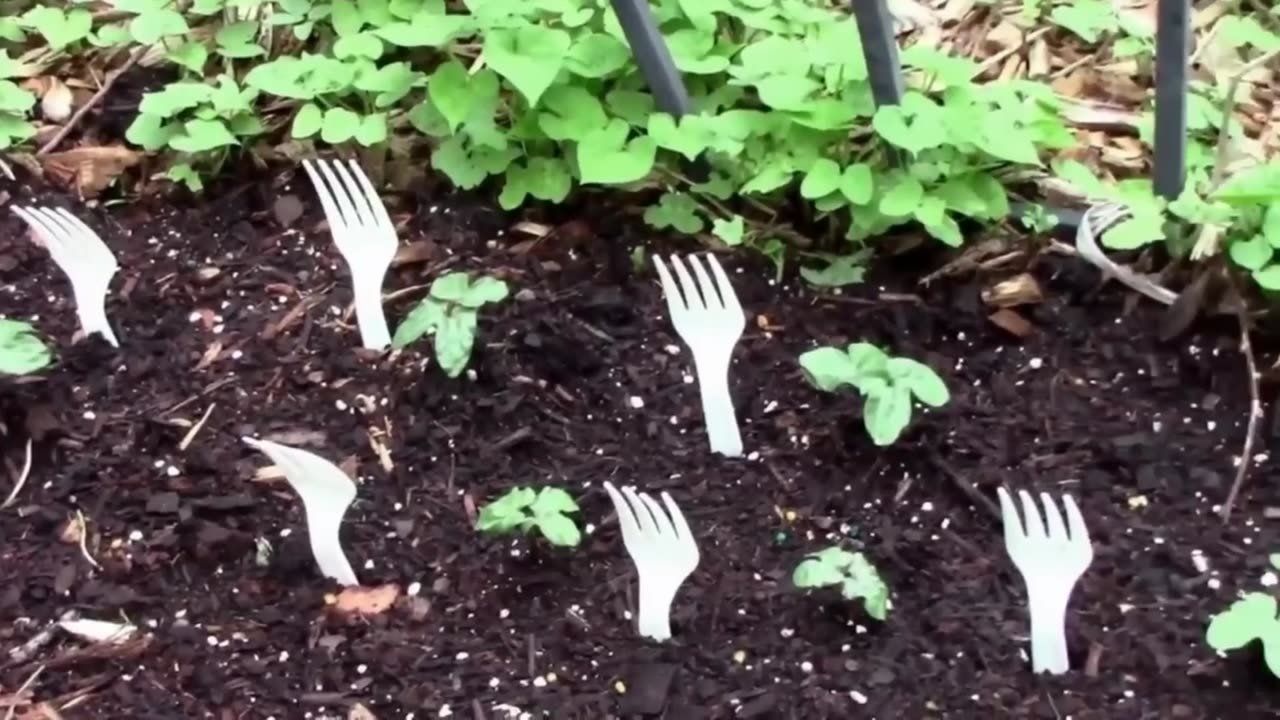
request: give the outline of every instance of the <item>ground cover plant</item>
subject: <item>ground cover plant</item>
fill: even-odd
[[[874,109],[857,27],[840,7],[754,0],[650,4],[700,113],[679,119],[657,112],[616,17],[603,2],[420,1],[52,4],[0,1],[0,143],[10,147],[0,179],[0,383],[0,698],[16,717],[797,717],[1273,717],[1280,706],[1267,652],[1280,501],[1272,467],[1267,283],[1275,198],[1270,164],[1242,164],[1240,147],[1270,151],[1268,73],[1272,15],[1227,21],[1203,7],[1188,191],[1175,201],[1156,199],[1147,175],[1149,37],[1127,7],[1083,3],[936,4],[902,20],[908,91],[901,106]],[[1067,609],[1068,673],[1033,676],[1023,568],[1006,555],[998,488],[1073,496],[1088,521],[1095,554]],[[120,262],[104,293],[115,336],[81,327],[78,297],[48,242],[11,208],[37,208],[82,222]],[[1099,276],[1087,248],[1054,231],[1056,210],[1014,211],[1013,198],[1045,192],[1124,204],[1097,238],[1123,268],[1177,298],[1167,309]],[[725,384],[736,424],[734,453],[714,452],[694,331],[733,334]],[[732,326],[682,326],[662,259],[684,256],[679,287],[685,308],[732,310]],[[323,184],[324,167],[353,177]]]

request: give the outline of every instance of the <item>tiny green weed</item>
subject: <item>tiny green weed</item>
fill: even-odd
[[[851,601],[861,598],[868,615],[877,620],[884,621],[890,608],[889,590],[876,569],[862,553],[849,551],[837,546],[831,546],[817,553],[810,555],[795,567],[792,579],[796,587],[807,589],[830,587],[838,587],[842,596]]]
[[[568,514],[578,512],[578,505],[567,492],[559,488],[547,487],[537,492],[530,488],[517,487],[510,490],[501,497],[482,508],[476,526],[477,531],[487,534],[507,534],[515,532],[526,533],[535,528],[548,541],[554,545],[565,547],[575,547],[581,542],[581,533],[576,523]]]

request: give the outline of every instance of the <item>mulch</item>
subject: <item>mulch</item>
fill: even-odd
[[[472,377],[446,380],[422,345],[394,357],[359,352],[344,268],[300,172],[256,180],[199,203],[128,203],[88,211],[49,191],[0,183],[11,202],[67,203],[102,233],[122,261],[108,311],[123,345],[118,352],[96,339],[72,343],[77,324],[66,281],[11,214],[0,206],[0,315],[30,318],[59,346],[59,364],[38,381],[0,384],[5,495],[33,438],[35,467],[17,502],[0,520],[0,698],[13,693],[43,667],[23,697],[59,708],[63,718],[343,718],[357,703],[379,718],[1146,718],[1269,718],[1280,712],[1280,688],[1254,651],[1220,659],[1203,645],[1206,620],[1242,590],[1257,590],[1276,542],[1280,484],[1267,455],[1277,436],[1268,421],[1248,487],[1230,524],[1216,517],[1239,461],[1248,395],[1233,326],[1205,323],[1171,344],[1154,339],[1161,308],[1136,303],[1077,260],[1044,257],[1029,268],[1045,289],[1046,302],[1022,310],[1036,330],[1021,340],[990,323],[978,294],[993,273],[917,286],[921,258],[885,262],[865,284],[838,295],[817,292],[744,255],[725,258],[749,318],[731,377],[748,456],[729,460],[708,453],[689,355],[673,332],[653,272],[630,263],[635,246],[685,250],[599,204],[535,240],[481,200],[434,189],[392,205],[412,255],[387,278],[393,325],[446,269],[477,269],[507,279],[514,297],[483,312]],[[1029,669],[1025,596],[989,507],[961,489],[968,483],[989,503],[999,485],[1073,493],[1090,526],[1097,557],[1074,594],[1068,626],[1074,671],[1037,679]],[[301,504],[281,481],[254,479],[267,461],[239,441],[252,433],[309,448],[354,471],[361,486],[343,532],[361,582],[417,589],[385,614],[355,620],[329,611],[325,599],[337,590],[310,561]],[[795,356],[813,346],[865,340],[928,363],[947,379],[952,403],[920,416],[894,447],[876,449],[862,431],[857,397],[820,395],[803,381]],[[673,642],[656,646],[633,632],[634,580],[602,482],[673,494],[698,536],[703,561],[676,599]],[[566,487],[580,501],[586,538],[572,553],[525,539],[478,537],[467,513],[514,485]],[[836,541],[866,552],[894,590],[888,622],[869,620],[859,606],[790,587],[790,572],[801,558]],[[139,641],[104,649],[58,633],[19,664],[6,656],[67,612],[138,625]],[[60,537],[78,511],[88,521],[88,554]]]

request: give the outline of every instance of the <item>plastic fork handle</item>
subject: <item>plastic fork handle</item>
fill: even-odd
[[[694,356],[696,374],[699,387],[705,424],[711,450],[727,457],[740,457],[743,453],[743,443],[728,383],[729,355],[705,354]]]
[[[1030,614],[1032,663],[1034,673],[1063,674],[1069,670],[1069,659],[1065,633],[1065,617],[1072,586],[1054,583],[1037,588],[1028,587],[1028,601]]]
[[[341,545],[339,530],[342,519],[341,515],[335,516],[319,512],[310,507],[305,507],[310,548],[322,574],[345,586],[352,586],[360,584]]]
[[[353,293],[358,327],[360,332],[363,346],[371,350],[382,350],[391,344],[391,337],[383,306],[381,293],[383,274],[374,272],[353,272]]]
[[[114,347],[119,347],[118,340],[108,321],[105,308],[107,288],[96,282],[82,282],[78,284],[73,283],[73,295],[75,299],[77,315],[80,321],[81,327],[86,336],[96,333],[101,335],[106,341]]]
[[[637,628],[640,635],[662,643],[671,638],[670,615],[676,593],[682,580],[673,578],[670,574],[660,572],[655,574],[639,573],[639,602]]]

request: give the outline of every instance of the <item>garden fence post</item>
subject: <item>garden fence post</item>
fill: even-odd
[[[884,0],[853,0],[852,8],[858,27],[874,99],[877,106],[896,105],[901,102],[904,86],[892,16]]]
[[[1167,200],[1173,200],[1181,194],[1185,182],[1187,79],[1191,33],[1189,24],[1190,12],[1189,0],[1158,0],[1156,39],[1154,165],[1154,188],[1156,193]]]
[[[647,0],[610,0],[617,16],[633,55],[654,97],[658,109],[677,118],[690,113],[690,102],[687,90],[655,21]]]

